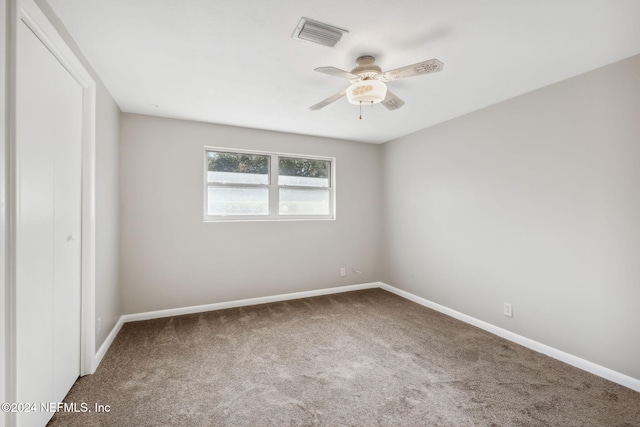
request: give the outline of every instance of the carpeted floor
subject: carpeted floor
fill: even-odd
[[[78,380],[64,402],[88,405],[91,413],[58,412],[49,424],[55,426],[451,426],[640,426],[640,394],[557,361],[379,289],[375,289],[125,324],[95,374]],[[109,405],[110,412],[94,413],[95,404]]]

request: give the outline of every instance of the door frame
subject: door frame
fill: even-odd
[[[7,125],[9,113],[8,104],[8,80],[9,69],[8,65],[10,52],[8,40],[8,35],[10,30],[11,0],[0,0],[0,22],[4,25],[5,31],[0,31],[0,149],[2,153],[0,165],[0,273],[0,305],[4,310],[0,318],[0,402],[8,402],[9,379],[12,375],[7,362],[11,359],[7,353],[10,335],[8,325],[9,315],[8,310],[8,261],[9,257],[8,220],[7,212],[8,208],[8,181],[9,147],[8,143],[9,137],[9,130]],[[6,427],[8,423],[6,413],[0,413],[0,427]]]
[[[0,394],[5,402],[15,402],[17,385],[15,376],[16,358],[16,288],[15,265],[16,221],[18,214],[17,202],[20,192],[20,184],[17,173],[16,102],[16,72],[17,28],[21,21],[25,23],[78,83],[83,90],[82,123],[82,205],[81,224],[82,230],[81,253],[81,314],[80,375],[92,374],[97,366],[95,362],[95,246],[96,239],[95,176],[96,82],[86,68],[51,23],[34,0],[1,0],[0,4],[7,13],[0,15],[7,24],[6,43],[7,54],[3,70],[6,93],[0,89],[4,113],[0,125],[4,124],[3,148],[6,155],[4,164],[0,169],[3,173],[2,204],[0,236],[3,240],[3,263],[6,271],[3,278],[4,292],[0,300],[4,303],[6,316],[0,322],[3,327],[4,339],[0,346],[4,346],[4,373],[6,388]],[[6,425],[11,425],[11,414],[7,414]]]

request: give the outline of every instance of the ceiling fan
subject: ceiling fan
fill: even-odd
[[[346,95],[349,102],[356,105],[372,105],[380,103],[390,110],[398,109],[404,105],[404,101],[388,90],[385,83],[402,78],[437,72],[443,70],[443,63],[436,59],[432,59],[388,71],[382,72],[380,67],[374,64],[375,60],[374,56],[362,56],[356,59],[357,66],[350,72],[333,67],[319,67],[314,70],[322,73],[346,78],[351,84],[348,88],[310,107],[313,111],[321,109]]]

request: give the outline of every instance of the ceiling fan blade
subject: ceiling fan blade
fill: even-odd
[[[320,67],[315,69],[315,71],[334,76],[347,78],[348,79],[353,79],[359,77],[351,73],[334,67]]]
[[[387,89],[386,95],[384,100],[380,102],[383,105],[388,109],[392,111],[398,109],[404,105],[404,101],[403,101],[390,91]]]
[[[335,94],[328,98],[308,108],[311,109],[309,110],[315,111],[320,109],[339,99],[344,96],[345,96],[346,92],[346,90],[344,90],[340,92]]]
[[[436,59],[432,59],[425,61],[393,70],[384,72],[379,79],[386,82],[398,79],[424,74],[432,73],[441,71],[443,68],[443,63]]]

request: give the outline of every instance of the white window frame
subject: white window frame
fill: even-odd
[[[336,163],[335,158],[322,156],[288,153],[258,151],[224,147],[217,147],[205,146],[204,150],[203,215],[205,222],[265,221],[336,220],[336,204],[335,200],[336,188]],[[260,155],[269,157],[268,162],[268,184],[209,183],[208,178],[208,153],[212,151],[235,154]],[[208,191],[209,187],[269,188],[269,213],[265,215],[208,215]],[[279,158],[287,158],[307,160],[318,160],[330,162],[329,187],[316,187],[292,185],[279,185]],[[329,215],[280,215],[279,210],[279,194],[281,188],[287,188],[305,190],[329,191]]]

